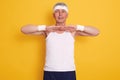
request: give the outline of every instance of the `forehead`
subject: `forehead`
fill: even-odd
[[[65,11],[66,13],[66,10],[64,9],[57,9],[54,11]]]
[[[56,14],[55,13],[61,12],[65,14],[69,14],[65,11],[67,10],[61,9],[57,9],[52,13]]]

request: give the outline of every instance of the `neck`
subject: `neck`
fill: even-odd
[[[59,26],[64,27],[66,25],[63,21],[63,23],[58,23],[57,21],[56,26]]]

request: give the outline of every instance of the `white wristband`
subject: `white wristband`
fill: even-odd
[[[77,26],[76,30],[84,31],[85,29],[86,28],[82,25],[77,25],[76,28]]]
[[[46,25],[38,25],[37,28],[38,31],[46,30]]]

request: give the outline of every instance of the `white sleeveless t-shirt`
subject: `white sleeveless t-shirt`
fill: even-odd
[[[64,32],[60,34],[56,32],[50,32],[46,38],[46,54],[45,63],[44,70],[47,71],[75,71],[76,67],[75,69],[74,58],[74,41],[75,41],[71,33],[69,32]]]

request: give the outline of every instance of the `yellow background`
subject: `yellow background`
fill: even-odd
[[[55,23],[53,22],[55,22],[52,16],[52,8],[54,4],[60,0],[1,0],[0,3],[0,80],[42,80],[43,76],[43,70],[45,55],[45,37],[43,36],[24,35],[24,34],[20,32],[20,28],[24,25],[29,24],[36,24],[34,25],[43,24],[50,25]],[[66,3],[69,7],[69,16],[67,22],[67,24],[75,24],[88,25],[96,27],[100,30],[100,35],[96,37],[76,37],[75,46],[75,60],[77,71],[77,80],[120,80],[120,1],[118,0],[62,0],[61,1]]]

